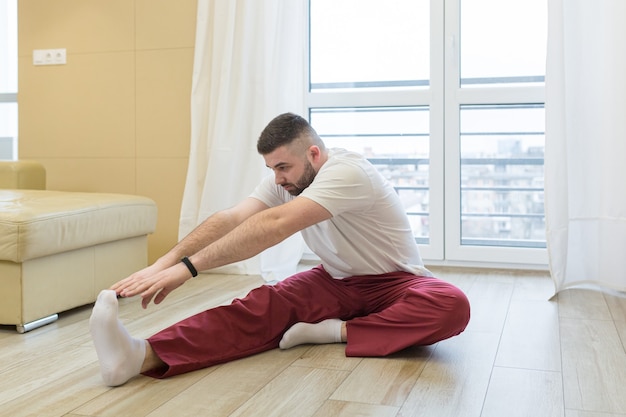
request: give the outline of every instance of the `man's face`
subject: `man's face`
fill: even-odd
[[[293,155],[286,146],[282,146],[269,154],[263,156],[268,167],[274,171],[276,184],[281,186],[294,197],[298,195],[313,182],[316,172],[314,168],[305,155]]]

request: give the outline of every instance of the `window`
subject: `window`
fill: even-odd
[[[12,160],[17,158],[17,127],[18,123],[17,112],[17,0],[7,0],[0,3],[0,160],[5,159]]]
[[[460,135],[461,243],[468,245],[487,245],[519,247],[545,247],[545,225],[543,219],[543,185],[544,109],[542,104],[523,104],[501,105],[460,105]]]
[[[479,264],[495,262],[508,264],[547,265],[543,200],[544,96],[545,45],[547,34],[547,0],[396,0],[382,4],[375,0],[310,0],[310,37],[308,105],[310,121],[330,147],[342,147],[363,153],[391,181],[404,204],[424,259],[429,262]]]
[[[311,91],[338,90],[348,91],[352,90],[427,87],[429,78],[429,1],[419,0],[395,0],[384,5],[380,1],[370,0],[310,0],[310,37]]]

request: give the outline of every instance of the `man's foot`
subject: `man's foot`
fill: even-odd
[[[145,357],[146,349],[146,341],[134,338],[130,336],[118,318],[118,303],[115,291],[109,290],[102,290],[98,296],[89,321],[90,331],[99,361],[102,377],[107,386],[117,386],[123,384],[133,377],[139,374]]]
[[[317,344],[342,343],[342,327],[343,321],[336,319],[328,319],[317,323],[305,323],[301,322],[294,325],[284,334],[282,339],[279,344],[280,349],[288,349],[294,346],[308,343]]]

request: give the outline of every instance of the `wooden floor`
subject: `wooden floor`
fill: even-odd
[[[466,331],[459,336],[431,346],[413,348],[386,358],[345,358],[342,345],[301,346],[285,351],[276,350],[241,360],[164,380],[157,380],[141,376],[118,388],[106,388],[101,381],[95,353],[88,331],[89,306],[62,314],[58,322],[22,335],[7,327],[0,327],[0,416],[264,416],[363,416],[546,417],[551,416],[584,417],[626,416],[626,298],[585,290],[568,290],[549,301],[554,288],[546,273],[525,273],[446,270],[433,268],[438,276],[456,284],[466,292],[472,304],[472,319]],[[191,281],[171,295],[162,305],[142,310],[137,299],[120,300],[121,318],[132,335],[146,337],[167,325],[203,309],[228,302],[263,282],[258,277],[206,275]]]

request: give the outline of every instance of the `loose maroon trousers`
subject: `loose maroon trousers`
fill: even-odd
[[[414,345],[429,345],[461,333],[469,322],[470,314],[469,302],[461,290],[446,282],[432,277],[420,277],[402,271],[373,276],[357,276],[334,280],[322,267],[318,267],[295,275],[273,286],[265,285],[253,290],[243,299],[235,299],[230,305],[213,308],[192,316],[165,329],[148,339],[153,351],[167,364],[167,368],[150,371],[145,375],[162,378],[241,358],[272,349],[277,348],[284,332],[297,322],[315,323],[328,318],[337,318],[347,321],[346,356],[369,357],[384,356]]]

